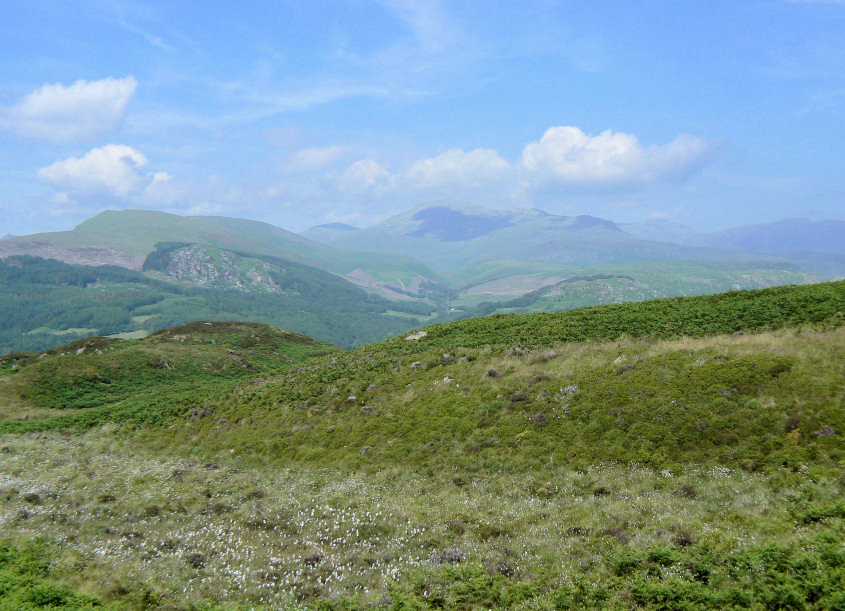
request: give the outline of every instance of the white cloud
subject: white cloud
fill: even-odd
[[[369,191],[384,183],[389,180],[391,176],[389,171],[380,163],[372,159],[362,159],[352,164],[344,173],[339,182],[341,188],[345,190],[357,193],[361,193]]]
[[[344,147],[334,145],[325,147],[314,147],[297,151],[292,157],[288,165],[289,170],[297,172],[308,172],[321,169],[335,162],[344,154]]]
[[[512,166],[493,149],[476,149],[466,152],[456,148],[435,157],[421,160],[413,164],[402,176],[403,181],[416,188],[436,188],[448,186],[466,188],[474,188],[487,186],[501,182],[511,172]]]
[[[594,137],[573,126],[560,126],[548,129],[539,141],[529,143],[524,149],[522,156],[522,166],[534,180],[585,185],[604,186],[655,182],[659,180],[684,177],[699,169],[714,149],[713,143],[700,137],[682,134],[666,145],[654,145],[644,148],[635,135],[607,130]]]
[[[91,150],[81,158],[74,157],[59,161],[38,171],[38,178],[65,192],[83,195],[109,195],[124,199],[143,190],[155,177],[142,171],[149,162],[143,154],[128,146],[111,144]]]
[[[134,76],[118,79],[110,78],[94,81],[79,80],[69,86],[59,84],[47,84],[28,94],[15,105],[0,111],[0,127],[28,137],[59,142],[74,141],[114,130],[122,121],[128,104],[136,90],[138,83]]]

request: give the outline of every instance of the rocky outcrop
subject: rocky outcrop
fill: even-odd
[[[193,245],[176,250],[171,253],[169,262],[164,271],[171,281],[187,283],[208,288],[230,289],[254,292],[276,292],[281,290],[272,277],[271,272],[277,271],[278,267],[261,260],[244,258],[227,251]]]

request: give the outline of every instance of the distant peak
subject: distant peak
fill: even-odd
[[[414,214],[412,218],[420,223],[416,230],[405,234],[414,237],[427,237],[447,242],[458,241],[468,241],[486,234],[512,225],[510,217],[506,215],[498,215],[492,216],[472,214],[466,211],[458,210],[445,206],[434,206],[419,211]]]
[[[409,213],[413,214],[427,209],[436,208],[441,209],[445,208],[457,211],[474,210],[484,209],[481,206],[460,200],[453,200],[444,199],[426,202],[410,209]]]
[[[323,229],[327,229],[347,231],[357,231],[360,229],[353,226],[345,223],[337,222],[322,224],[311,227],[308,231],[312,230]]]
[[[570,227],[577,229],[583,229],[599,227],[615,231],[623,232],[616,224],[611,221],[588,215],[579,215],[574,217],[570,225]]]

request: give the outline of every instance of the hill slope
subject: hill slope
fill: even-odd
[[[390,281],[397,286],[402,282],[409,284],[416,278],[437,283],[439,274],[418,261],[405,257],[383,258],[360,252],[360,248],[343,251],[323,245],[269,224],[251,220],[223,217],[181,216],[162,212],[139,210],[103,211],[70,231],[55,232],[20,236],[0,244],[0,258],[20,254],[52,258],[69,263],[91,265],[115,265],[141,271],[148,255],[154,252],[158,243],[194,244],[254,255],[265,255],[318,267],[356,281],[355,270],[361,270],[371,276]]]
[[[843,480],[845,412],[845,282],[585,309],[564,314],[501,316],[451,323],[346,352],[258,325],[192,325],[162,332],[141,342],[78,344],[37,357],[24,355],[0,361],[0,406],[17,402],[17,411],[4,413],[0,477],[0,528],[9,541],[0,546],[0,570],[8,573],[0,603],[29,605],[51,591],[53,607],[172,608],[443,609],[524,608],[838,608],[845,578]]]
[[[40,350],[93,334],[104,335],[134,333],[136,337],[162,328],[198,319],[229,320],[250,319],[278,325],[348,347],[376,340],[419,324],[415,316],[425,317],[431,308],[412,302],[393,302],[365,291],[334,275],[315,268],[287,261],[246,258],[250,265],[233,271],[233,277],[219,278],[203,286],[204,269],[194,267],[188,284],[173,284],[122,268],[79,266],[30,257],[13,257],[0,261],[0,353],[22,350]],[[253,282],[269,283],[258,291],[231,290],[241,278],[248,287]],[[232,264],[244,263],[232,254]],[[262,275],[249,275],[258,268]]]

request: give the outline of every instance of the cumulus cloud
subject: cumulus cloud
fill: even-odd
[[[352,164],[345,172],[341,178],[340,185],[342,189],[358,193],[363,193],[371,190],[389,180],[391,176],[387,168],[378,162],[372,159],[362,159]]]
[[[414,188],[436,188],[450,186],[466,188],[481,187],[500,182],[511,171],[511,165],[493,149],[475,149],[468,152],[458,149],[454,149],[432,158],[425,159],[415,162],[402,176],[402,180]]]
[[[90,151],[82,157],[73,157],[56,162],[38,171],[38,178],[65,192],[81,195],[109,195],[124,199],[140,192],[158,176],[160,182],[164,177],[144,173],[143,168],[148,164],[148,160],[143,154],[128,146],[110,144]]]
[[[345,195],[379,197],[416,192],[426,196],[526,200],[541,192],[549,193],[570,188],[602,191],[608,189],[634,192],[655,184],[684,179],[701,169],[713,159],[720,145],[704,138],[683,134],[666,144],[643,146],[635,135],[608,130],[591,136],[575,126],[559,126],[548,129],[539,140],[526,144],[520,159],[512,161],[502,157],[496,150],[479,148],[468,151],[453,149],[432,157],[416,160],[392,173],[376,159],[368,158],[355,162],[331,183],[339,192],[326,194],[335,197]],[[322,149],[305,149],[318,158]]]
[[[136,90],[138,83],[134,76],[119,79],[109,78],[93,81],[79,80],[69,86],[61,84],[47,84],[28,94],[13,106],[0,110],[0,127],[14,132],[22,136],[59,142],[75,141],[114,130],[122,121],[128,104]]]
[[[698,170],[708,158],[714,147],[710,141],[692,135],[682,134],[666,145],[654,145],[644,148],[635,135],[607,130],[595,136],[587,134],[577,127],[569,126],[561,126],[548,129],[539,141],[531,142],[524,148],[522,156],[522,167],[535,180],[583,185],[606,186],[625,184],[643,184],[665,179],[682,178]]]
[[[297,151],[292,157],[288,165],[289,169],[296,172],[308,172],[321,169],[333,163],[339,159],[344,152],[344,148],[340,146],[329,146],[325,147],[314,147]]]

